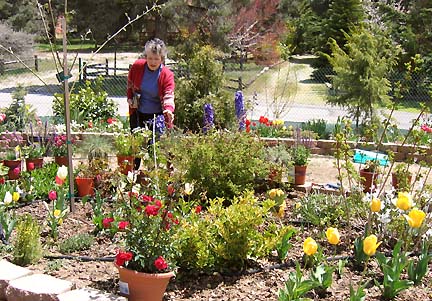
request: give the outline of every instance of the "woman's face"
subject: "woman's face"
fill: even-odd
[[[145,54],[147,55],[146,56],[148,67],[151,71],[153,71],[157,70],[160,66],[162,62],[162,58],[160,55],[150,52]]]

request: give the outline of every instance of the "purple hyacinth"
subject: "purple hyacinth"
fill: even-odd
[[[214,123],[214,110],[211,104],[208,103],[204,105],[204,116],[203,121],[204,125],[203,128],[203,132],[205,133],[213,127]]]
[[[246,117],[246,111],[244,107],[243,93],[241,91],[237,91],[235,94],[235,111],[236,115],[239,125],[239,130],[244,130],[246,126],[245,127]]]

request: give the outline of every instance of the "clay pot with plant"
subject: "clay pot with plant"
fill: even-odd
[[[116,149],[116,153],[118,165],[122,174],[126,174],[133,170],[134,163],[134,159],[140,156],[141,150],[145,147],[145,143],[146,143],[150,136],[150,131],[146,130],[139,130],[132,133],[128,132],[124,132],[114,136],[114,144]]]
[[[309,161],[310,153],[310,149],[305,146],[306,145],[300,144],[293,147],[290,152],[292,161],[294,166],[295,175],[294,182],[295,185],[304,185],[306,181],[306,175],[307,165]]]
[[[366,192],[372,192],[373,188],[377,186],[378,180],[379,175],[381,171],[380,168],[380,164],[379,160],[367,160],[363,168],[361,168],[359,172],[360,174],[360,182],[363,187],[363,191]]]
[[[394,167],[392,171],[392,185],[396,191],[409,191],[411,186],[412,174],[409,170],[409,166],[406,162],[401,162]]]

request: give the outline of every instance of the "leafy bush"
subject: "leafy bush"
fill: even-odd
[[[14,31],[9,25],[4,23],[0,23],[0,31],[2,34],[0,37],[0,44],[6,48],[12,50],[14,54],[20,57],[24,56],[29,57],[33,54],[34,35],[19,31]],[[2,51],[2,57],[8,60],[15,60],[15,57]]]
[[[185,138],[171,140],[167,139],[162,141],[163,145],[162,148],[175,155],[172,162],[180,172],[184,172],[183,179],[185,182],[194,183],[196,188],[193,194],[198,195],[205,192],[209,198],[220,197],[231,198],[244,190],[253,188],[254,182],[257,178],[264,178],[268,175],[269,171],[268,163],[265,159],[264,143],[244,133],[238,133],[214,132],[207,135],[191,135]]]
[[[23,266],[33,263],[37,262],[41,258],[42,250],[40,239],[40,227],[35,219],[31,215],[27,214],[19,221],[16,231],[16,237],[14,241],[13,262],[18,265]]]
[[[218,198],[211,200],[206,212],[197,213],[193,211],[188,218],[182,221],[182,230],[178,232],[178,240],[180,247],[178,265],[182,268],[203,271],[240,270],[245,268],[247,264],[247,259],[267,256],[275,247],[281,238],[289,230],[288,226],[280,228],[273,222],[266,222],[265,217],[269,212],[271,205],[267,201],[260,205],[252,192],[246,191],[239,197],[235,197],[230,201],[231,205],[226,208],[224,198]]]
[[[67,254],[72,253],[77,251],[81,251],[90,249],[90,248],[94,242],[94,238],[93,236],[86,233],[81,233],[83,234],[78,234],[68,238],[60,243],[59,246],[59,251],[64,254]]]
[[[102,87],[102,78],[98,78],[92,82],[87,81],[83,87],[78,88],[78,92],[71,92],[70,97],[71,119],[78,123],[84,124],[90,122],[96,122],[106,120],[115,116],[117,109],[116,103],[112,100],[107,98],[108,94]],[[55,98],[53,102],[53,109],[54,115],[63,118],[65,113],[64,102],[64,94],[55,94]]]

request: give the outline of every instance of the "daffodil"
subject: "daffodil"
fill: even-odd
[[[421,210],[415,208],[411,210],[408,215],[404,215],[404,216],[407,220],[410,227],[414,228],[418,228],[422,225],[423,221],[426,216],[425,212],[424,212]]]
[[[329,227],[326,231],[326,236],[330,244],[335,245],[337,245],[340,241],[340,234],[337,228],[335,228]]]
[[[363,250],[366,255],[371,256],[375,254],[377,249],[381,243],[382,242],[378,242],[378,240],[376,236],[372,234],[365,238],[363,242]]]
[[[15,191],[15,193],[14,191],[12,195],[12,199],[15,203],[16,202],[18,201],[20,197],[20,193]]]
[[[59,167],[57,173],[57,177],[58,177],[63,181],[67,178],[68,172],[68,167],[64,166],[60,166],[62,167]]]
[[[318,246],[316,242],[313,238],[309,237],[304,241],[303,248],[304,253],[308,255],[308,256],[312,256],[313,255],[317,252]]]
[[[380,199],[376,198],[372,198],[372,200],[370,204],[370,208],[372,212],[379,212],[381,209],[381,203]]]
[[[412,206],[412,199],[411,195],[407,192],[399,192],[398,195],[398,197],[396,201],[396,205],[399,209],[404,210],[409,210]]]

